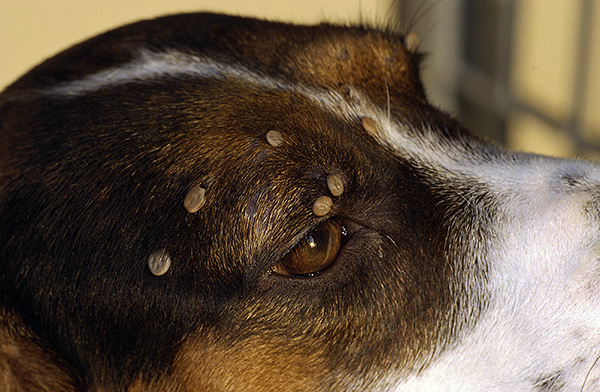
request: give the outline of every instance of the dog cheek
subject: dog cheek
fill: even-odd
[[[56,360],[56,355],[44,350],[30,338],[31,334],[22,324],[19,318],[8,312],[0,309],[0,384],[5,391],[50,391],[73,392],[77,390],[75,379],[72,375],[76,373],[65,364]]]
[[[294,390],[327,391],[332,384],[326,380],[332,377],[322,356],[281,338],[252,337],[233,343],[198,334],[190,337],[183,342],[174,362],[173,371],[168,375],[150,383],[138,381],[131,388],[132,392],[153,390],[174,391],[208,391],[231,392],[237,391],[260,392],[278,392],[284,385],[286,390]]]

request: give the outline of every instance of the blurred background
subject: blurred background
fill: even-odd
[[[0,90],[45,58],[81,40],[122,24],[167,13],[198,11],[224,12],[304,23],[316,23],[324,20],[345,23],[365,21],[382,25],[391,24],[403,31],[415,31],[420,38],[420,49],[428,54],[423,64],[423,78],[432,103],[455,115],[474,131],[485,135],[511,148],[560,156],[576,156],[600,159],[600,13],[600,0],[326,0],[173,0],[168,2],[155,0],[106,0],[98,1],[66,0],[0,0]]]

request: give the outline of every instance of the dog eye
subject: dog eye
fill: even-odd
[[[279,262],[272,267],[272,271],[280,275],[294,277],[310,277],[314,276],[328,268],[335,260],[342,244],[343,238],[346,234],[346,230],[337,220],[327,220],[305,235],[301,241]]]

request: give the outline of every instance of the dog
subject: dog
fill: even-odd
[[[43,62],[8,87],[0,96],[0,383],[7,391],[600,391],[600,205],[600,167],[594,163],[511,152],[470,133],[456,119],[429,105],[419,74],[420,54],[415,36],[365,26],[295,25],[214,14],[182,14],[139,22],[104,33]]]

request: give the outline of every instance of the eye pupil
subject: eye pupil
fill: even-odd
[[[286,276],[303,277],[311,277],[325,270],[334,262],[341,247],[342,241],[342,237],[346,235],[344,227],[338,222],[334,220],[329,220],[324,222],[306,235],[279,263],[272,267],[272,271],[278,274]]]

